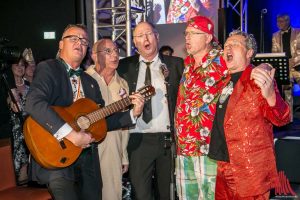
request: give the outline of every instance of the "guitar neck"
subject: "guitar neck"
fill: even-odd
[[[128,97],[126,97],[109,105],[105,107],[99,109],[95,111],[88,114],[87,116],[91,121],[91,123],[93,123],[101,119],[103,119],[108,116],[116,112],[120,111],[124,109],[130,105],[132,104],[130,98]]]

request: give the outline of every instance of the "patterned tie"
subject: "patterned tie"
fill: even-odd
[[[152,119],[152,114],[151,99],[150,99],[146,102],[145,102],[143,110],[143,115],[142,119],[147,123],[149,123]],[[151,85],[151,79],[150,66],[153,61],[151,62],[147,62],[143,61],[146,65],[147,66],[145,76],[145,80],[144,84],[147,85]]]
[[[71,68],[68,72],[69,77],[74,76],[72,75],[79,76],[82,74],[83,70],[83,69],[80,68],[76,70],[72,69]]]

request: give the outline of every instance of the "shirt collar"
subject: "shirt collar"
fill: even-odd
[[[154,63],[157,62],[157,61],[159,58],[158,52],[155,57],[151,60],[149,60],[145,59],[142,55],[140,55],[139,60],[139,62],[143,61],[146,62],[150,62],[148,61],[152,62],[151,61]]]
[[[152,62],[154,62],[150,65],[154,67],[150,67],[153,69],[157,67],[155,66],[159,67],[158,63],[160,60],[158,52],[157,54],[150,62]],[[139,59],[139,63],[143,62],[141,61],[145,62],[149,62],[150,61],[148,60],[147,60],[142,56],[140,55]]]
[[[96,68],[96,65],[91,65],[87,70],[91,72],[93,72],[91,73],[96,75],[94,76],[97,76],[103,80],[104,82],[104,77],[100,74],[97,72],[95,68]],[[112,79],[112,81],[116,81],[118,76],[118,74],[116,70]]]
[[[288,28],[288,29],[284,31],[282,30],[281,29],[281,34],[288,33],[291,29],[291,27]]]
[[[74,69],[66,62],[61,58],[60,59],[62,63],[64,63],[67,70],[68,72],[71,68],[72,69],[76,71],[80,70],[80,66],[79,66],[75,69]]]

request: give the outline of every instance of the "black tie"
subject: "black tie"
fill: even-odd
[[[151,122],[152,116],[151,99],[150,99],[146,102],[145,102],[143,110],[143,115],[142,119],[147,123]],[[150,66],[152,62],[145,62],[143,61],[146,65],[147,66],[145,76],[145,80],[144,84],[147,85],[151,85],[151,79]]]

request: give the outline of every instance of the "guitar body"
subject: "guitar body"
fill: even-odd
[[[26,143],[30,152],[38,163],[45,168],[51,169],[67,167],[76,161],[82,151],[82,148],[76,146],[65,138],[61,141],[59,141],[50,133],[31,117],[28,117],[25,122],[23,127],[25,140]],[[105,117],[122,110],[132,104],[130,99],[128,96],[103,108],[99,108],[97,104],[90,99],[84,98],[78,100],[68,107],[64,107],[54,106],[52,107],[60,117],[66,121],[74,130],[78,131],[82,129],[92,134],[93,138],[98,142],[106,136],[107,130],[107,123],[106,125]],[[141,94],[146,100],[155,94],[155,90],[153,86],[148,85],[139,89],[137,92]]]
[[[39,124],[32,118],[28,117],[24,124],[24,134],[25,140],[29,150],[37,162],[42,166],[50,169],[67,167],[76,161],[82,151],[82,148],[76,146],[65,138],[60,142],[50,133]],[[80,129],[76,122],[78,118],[94,111],[99,110],[99,108],[97,104],[91,100],[86,98],[83,98],[78,100],[68,107],[64,107],[54,106],[52,107],[74,130],[79,131]],[[106,136],[107,128],[105,118],[97,121],[91,124],[85,131],[91,133],[94,138],[98,141],[102,140]]]

